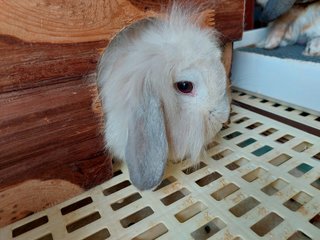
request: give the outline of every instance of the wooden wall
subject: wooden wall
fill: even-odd
[[[167,1],[135,0],[30,0],[26,1],[16,0],[0,0],[0,227],[25,216],[71,197],[110,178],[112,174],[111,158],[104,151],[101,130],[101,114],[97,97],[97,90],[94,82],[96,65],[100,55],[111,37],[133,21],[144,17],[157,15],[161,5]],[[244,0],[232,0],[220,1],[209,1],[215,13],[213,26],[219,30],[224,41],[232,41],[242,36]]]

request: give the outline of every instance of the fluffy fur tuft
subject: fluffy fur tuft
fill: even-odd
[[[225,70],[221,60],[221,53],[214,30],[200,28],[201,23],[194,17],[198,10],[186,9],[173,5],[169,13],[161,19],[155,18],[139,21],[121,31],[112,41],[101,58],[98,71],[98,81],[103,110],[105,114],[105,138],[107,147],[117,158],[127,161],[131,180],[140,189],[149,189],[156,186],[161,182],[167,159],[178,160],[189,158],[196,163],[204,152],[207,144],[211,142],[229,116],[229,100],[227,95],[226,76]],[[176,89],[175,84],[182,81],[188,81],[193,83],[193,92],[189,94],[183,94]]]

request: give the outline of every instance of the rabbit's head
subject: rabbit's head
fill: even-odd
[[[103,109],[105,113],[105,138],[107,148],[117,157],[126,161],[129,171],[131,182],[141,190],[153,188],[160,183],[165,169],[167,159],[180,160],[187,158],[197,162],[207,146],[228,119],[230,110],[225,69],[221,61],[221,54],[214,31],[207,29],[203,29],[182,11],[177,10],[164,19],[147,19],[136,23],[120,32],[110,43],[99,64],[98,79]]]

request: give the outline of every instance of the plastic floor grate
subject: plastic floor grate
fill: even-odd
[[[126,239],[217,239],[237,240],[260,239],[320,239],[320,138],[314,135],[234,105],[230,126],[222,130],[215,142],[210,146],[208,158],[201,161],[197,168],[191,167],[187,161],[177,164],[169,163],[165,178],[160,186],[154,191],[139,192],[128,180],[128,173],[124,165],[119,167],[112,179],[68,201],[21,220],[0,230],[0,239],[56,240],[69,239],[79,240]],[[320,130],[320,117],[243,93],[234,90],[233,99],[310,126]]]

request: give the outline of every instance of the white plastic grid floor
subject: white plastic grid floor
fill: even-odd
[[[270,239],[320,239],[320,139],[316,136],[239,107],[233,105],[232,124],[221,132],[209,151],[210,158],[202,160],[197,169],[190,167],[187,161],[177,164],[169,164],[164,182],[154,191],[140,192],[130,184],[125,166],[115,172],[115,177],[101,185],[70,200],[17,222],[0,230],[0,240],[14,239],[41,240],[84,239],[88,240],[117,239],[223,239],[231,240]],[[234,92],[233,96],[236,100],[320,129],[320,118],[316,116],[277,104],[239,92]]]

